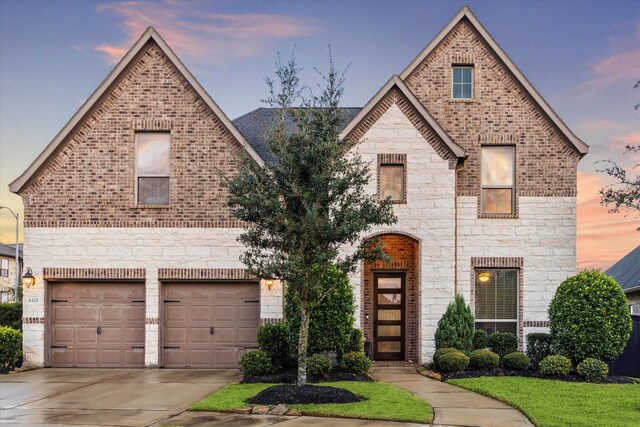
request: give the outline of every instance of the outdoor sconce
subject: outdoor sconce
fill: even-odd
[[[273,279],[266,279],[264,282],[267,290],[271,291],[274,289],[275,285],[275,283]]]
[[[491,277],[491,273],[487,272],[482,272],[478,274],[478,277],[480,282],[485,283],[489,281]]]
[[[36,280],[32,273],[31,267],[27,267],[26,273],[23,275],[22,279],[23,287],[28,288],[30,288],[35,285]]]

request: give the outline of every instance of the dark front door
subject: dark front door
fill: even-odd
[[[374,273],[374,360],[405,360],[405,324],[404,320],[405,294],[405,273]]]

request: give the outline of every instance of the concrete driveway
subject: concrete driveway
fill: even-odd
[[[120,369],[42,369],[0,376],[0,425],[71,425],[142,426],[160,422],[180,413],[196,402],[240,377],[238,370],[176,370],[162,369],[142,370]]]

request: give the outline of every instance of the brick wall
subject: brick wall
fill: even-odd
[[[480,187],[480,160],[479,151],[481,144],[513,144],[516,148],[516,191],[519,196],[576,196],[576,171],[579,155],[536,105],[466,19],[463,19],[406,79],[406,84],[453,139],[468,152],[467,167],[458,174],[457,194],[461,196],[478,196]],[[452,64],[472,64],[474,68],[474,98],[470,100],[453,100],[451,94]]]
[[[218,171],[231,174],[237,170],[242,149],[239,144],[154,42],[149,42],[120,78],[70,136],[61,150],[39,175],[21,192],[25,205],[25,227],[241,227],[225,205],[226,195]],[[147,208],[135,207],[135,131],[169,131],[171,135],[170,182],[170,208]]]

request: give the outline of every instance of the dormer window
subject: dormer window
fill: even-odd
[[[454,66],[452,70],[452,95],[453,99],[473,99],[473,66]]]

